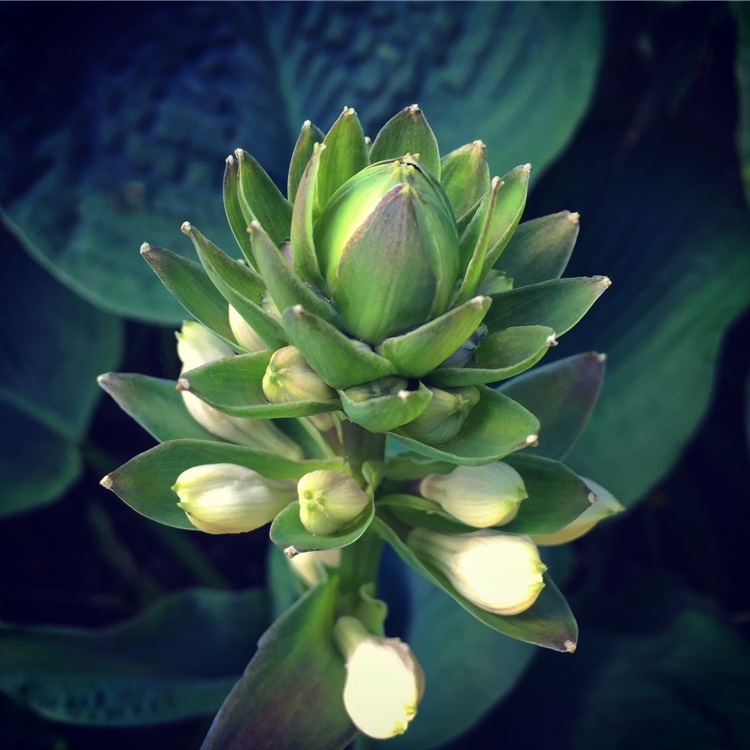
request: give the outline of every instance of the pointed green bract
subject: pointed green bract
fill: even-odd
[[[250,418],[298,417],[333,411],[340,408],[338,400],[322,402],[310,401],[295,401],[284,403],[269,403],[263,392],[262,381],[271,360],[271,352],[261,352],[222,359],[184,373],[178,381],[178,388],[191,393],[223,413],[238,417]]]
[[[329,386],[338,389],[343,389],[393,374],[394,366],[386,359],[377,354],[365,343],[351,339],[323,319],[308,312],[298,305],[285,311],[283,318],[284,327],[291,341],[303,354],[308,363]]]
[[[480,343],[469,362],[463,367],[451,367],[439,368],[429,374],[429,382],[443,386],[459,386],[485,384],[499,381],[518,375],[536,364],[556,342],[553,330],[543,326],[519,326],[505,329],[489,336]]]
[[[403,378],[389,377],[380,380],[339,391],[342,407],[347,417],[353,422],[372,432],[386,432],[397,428],[412,421],[422,413],[432,397],[432,392],[421,383],[418,390],[407,390],[407,383]]]
[[[141,254],[149,264],[167,289],[182,305],[192,315],[230,345],[236,347],[235,339],[228,322],[228,309],[226,301],[218,291],[208,276],[200,265],[170,251],[144,243],[141,247]]]
[[[481,141],[475,141],[447,154],[441,160],[440,180],[453,209],[457,222],[468,222],[467,218],[477,206],[483,197],[490,189],[490,174],[486,156],[486,145]]]
[[[370,159],[372,163],[404,156],[407,154],[418,155],[419,161],[436,179],[441,180],[441,166],[437,141],[423,113],[417,105],[412,105],[404,109],[385,124],[376,137],[370,150]]]
[[[407,452],[399,455],[387,456],[383,469],[383,477],[400,481],[407,480],[421,479],[432,473],[449,473],[456,465],[447,461],[434,460],[412,452]]]
[[[290,161],[287,184],[287,190],[288,200],[294,204],[298,187],[304,171],[312,155],[315,144],[323,142],[325,136],[322,131],[314,125],[311,121],[307,120],[303,124]]]
[[[333,194],[350,178],[366,167],[369,163],[368,150],[360,122],[354,109],[346,107],[326,135],[323,142],[327,148],[322,152],[317,184],[317,210],[321,212]]]
[[[567,265],[577,238],[579,229],[579,214],[564,211],[522,223],[518,226],[505,250],[494,266],[512,278],[516,288],[549,280],[560,278]]]
[[[414,330],[400,336],[386,339],[377,348],[378,353],[387,358],[394,366],[397,373],[409,377],[419,377],[424,376],[448,358],[476,329],[480,324],[491,304],[490,297],[476,297],[472,299]]]
[[[250,240],[247,230],[248,223],[240,205],[239,178],[239,168],[234,156],[230,155],[226,159],[223,183],[223,197],[225,212],[232,233],[243,254],[253,268],[255,263]]]
[[[248,226],[254,219],[259,222],[273,242],[278,245],[289,238],[292,212],[292,205],[281,193],[267,174],[254,158],[241,149],[236,149],[235,154],[238,164],[239,204]]]
[[[572,328],[585,314],[611,283],[606,276],[567,278],[547,281],[491,295],[494,303],[483,321],[492,332],[515,326],[542,325],[551,328],[558,338]]]

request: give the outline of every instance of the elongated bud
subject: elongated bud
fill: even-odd
[[[359,517],[369,502],[367,495],[353,478],[335,471],[325,470],[317,470],[304,475],[300,480],[297,488],[300,507],[300,518],[302,523],[310,533],[320,535],[329,535],[343,530]]]
[[[449,474],[430,474],[420,482],[420,495],[437,503],[446,511],[465,524],[479,528],[495,526],[510,522],[517,514],[521,501],[528,496],[522,478],[515,469],[504,463],[498,462],[493,464],[477,467],[459,466]]]
[[[187,515],[191,523],[202,531],[213,534],[236,533],[251,531],[268,523],[285,507],[296,498],[294,482],[271,480],[243,466],[224,463],[199,465],[182,472],[172,488],[180,498],[177,504]]]
[[[403,733],[415,715],[424,691],[424,673],[408,645],[399,639],[374,636],[367,631],[359,620],[346,616],[339,619],[334,626],[334,634],[338,645],[346,660],[346,676],[343,697],[345,708],[351,720],[362,733],[377,739],[387,739]]]
[[[228,321],[233,334],[236,340],[247,352],[252,353],[265,351],[269,348],[267,344],[245,320],[233,306],[229,305],[228,312]]]
[[[309,587],[313,587],[322,581],[324,577],[324,568],[338,568],[341,560],[341,548],[337,548],[329,550],[317,550],[299,553],[291,558],[286,558],[297,576]]]
[[[408,436],[428,444],[435,445],[450,441],[459,433],[471,410],[478,403],[480,396],[478,389],[472,386],[467,386],[448,390],[432,388],[432,399],[420,416],[402,428],[403,432]]]
[[[262,386],[265,397],[271,403],[284,403],[298,401],[310,401],[322,403],[336,400],[337,396],[335,391],[327,385],[323,381],[309,365],[302,354],[296,347],[288,346],[276,351],[272,356],[262,382]]]
[[[577,518],[569,524],[555,533],[544,535],[537,535],[532,538],[534,542],[542,546],[550,546],[562,544],[572,541],[584,535],[602,520],[625,509],[610,492],[592,480],[581,477],[597,497],[594,503]]]
[[[445,534],[422,528],[416,528],[409,535],[406,542],[426,564],[445,575],[458,593],[480,608],[501,615],[513,615],[525,611],[535,602],[544,585],[543,576],[546,567],[541,561],[537,548],[529,538],[499,531],[487,530],[458,535]]]
[[[220,359],[234,356],[234,351],[224,342],[205,326],[195,322],[184,321],[181,332],[176,333],[178,356],[182,363],[182,371],[187,371]]]

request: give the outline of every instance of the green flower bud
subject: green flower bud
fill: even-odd
[[[522,479],[515,469],[504,463],[498,462],[493,464],[477,467],[459,466],[449,474],[430,474],[420,482],[420,492],[422,496],[437,503],[446,511],[465,524],[479,528],[483,528],[500,525],[510,522],[517,514],[521,501],[528,496]]]
[[[403,733],[415,715],[424,691],[424,673],[409,647],[399,639],[374,636],[367,631],[359,620],[349,616],[338,619],[334,627],[334,633],[339,647],[346,659],[346,676],[343,697],[345,708],[351,720],[362,733],[377,739],[387,739]]]
[[[431,388],[433,396],[425,409],[416,419],[404,426],[402,430],[407,436],[431,445],[437,445],[450,441],[459,433],[471,410],[478,403],[480,396],[478,389],[472,386],[467,386],[448,390]]]
[[[513,615],[525,611],[535,602],[544,585],[543,576],[546,567],[541,561],[537,548],[528,537],[492,530],[479,531],[460,535],[445,534],[423,528],[416,528],[408,535],[407,543],[427,565],[444,574],[458,593],[480,608],[501,615]]]
[[[181,473],[172,488],[180,498],[177,504],[187,515],[191,523],[202,531],[213,534],[238,533],[254,530],[268,523],[285,507],[295,500],[295,489],[293,481],[270,480],[243,466],[225,463],[195,466]]]
[[[455,220],[447,198],[438,183],[421,168],[415,157],[408,156],[371,165],[349,179],[331,198],[316,224],[314,239],[320,269],[333,299],[350,334],[376,344],[391,335],[422,324],[446,311],[459,273],[459,246]]]
[[[321,403],[337,400],[337,393],[326,384],[309,365],[302,354],[296,347],[288,346],[276,351],[272,356],[262,382],[262,386],[265,397],[271,403],[285,403],[299,401],[309,401]]]
[[[317,470],[304,475],[300,480],[297,487],[300,509],[300,519],[307,531],[317,535],[331,535],[343,530],[352,524],[368,506],[369,500],[367,495],[353,478],[337,472],[328,470]]]
[[[312,588],[324,580],[324,568],[339,568],[341,556],[341,548],[327,550],[316,550],[298,553],[292,557],[287,559],[294,572],[303,582],[307,586]]]

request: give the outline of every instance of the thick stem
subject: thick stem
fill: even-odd
[[[351,474],[363,487],[366,483],[362,471],[363,464],[368,461],[383,461],[385,453],[385,435],[381,433],[373,433],[345,419],[342,424],[343,450],[345,462]]]

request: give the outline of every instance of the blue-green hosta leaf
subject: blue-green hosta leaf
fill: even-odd
[[[444,386],[462,386],[483,384],[495,382],[515,376],[527,370],[537,363],[556,342],[553,329],[542,326],[521,326],[508,328],[490,335],[478,346],[472,359],[463,367],[446,367],[437,369],[428,376],[428,381],[433,384]]]
[[[2,479],[1,516],[51,501],[65,490],[82,469],[78,445],[84,436],[98,395],[95,382],[96,373],[117,365],[122,345],[122,327],[120,321],[96,310],[53,279],[8,238],[2,238],[6,245],[0,289],[0,320],[4,321],[0,334],[0,475]]]
[[[394,438],[411,450],[429,458],[448,461],[463,465],[479,465],[491,462],[535,443],[539,425],[535,416],[513,400],[484,386],[479,386],[480,400],[472,410],[456,436],[449,441],[435,445],[429,445],[410,437],[399,430],[391,432]]]
[[[311,590],[277,620],[259,641],[258,650],[219,711],[200,750],[245,750],[257,747],[281,750],[287,748],[304,748],[308,750],[342,750],[354,738],[355,730],[345,711],[342,699],[345,675],[344,661],[334,646],[332,629],[334,622],[336,599],[336,578],[332,578]]]
[[[535,603],[526,611],[510,616],[497,615],[477,607],[457,592],[443,574],[424,565],[418,557],[407,545],[398,531],[399,525],[382,509],[373,521],[372,527],[383,539],[389,543],[403,560],[428,580],[451,596],[460,605],[484,624],[497,631],[516,639],[564,652],[574,651],[577,635],[576,623],[566,601],[549,576],[545,574],[545,585]]]
[[[255,418],[298,417],[336,410],[340,408],[338,399],[326,402],[298,401],[283,403],[269,403],[263,394],[262,381],[272,355],[271,351],[225,358],[186,372],[179,379],[178,388],[192,393],[218,410],[236,417]]]
[[[29,111],[37,113],[35,128],[26,128],[24,118],[4,129],[12,154],[35,154],[33,169],[27,159],[15,159],[0,188],[0,201],[36,257],[47,263],[61,280],[103,308],[139,319],[178,323],[183,314],[138,259],[137,246],[144,241],[167,247],[176,247],[180,223],[187,219],[197,222],[223,248],[232,242],[219,195],[225,156],[241,143],[281,185],[299,127],[308,118],[326,130],[346,104],[357,104],[366,131],[372,135],[407,102],[420,103],[445,153],[476,139],[485,141],[493,171],[501,174],[521,159],[530,161],[538,175],[560,153],[586,110],[595,83],[602,42],[600,10],[594,3],[581,6],[492,3],[331,5],[258,3],[208,6],[144,5],[128,24],[95,7],[89,13],[101,44],[79,48],[81,79],[75,87],[34,79],[35,71],[27,67]],[[9,42],[8,69],[22,69],[28,51],[15,41],[12,13],[5,32]],[[163,45],[159,29],[170,28],[172,44]],[[14,103],[4,99],[0,111],[13,113]],[[278,81],[295,81],[292,95]],[[205,92],[221,105],[206,107]],[[57,92],[53,102],[45,93],[51,85]],[[53,42],[48,54],[63,54]],[[247,116],[247,102],[252,101],[252,117]]]
[[[353,543],[363,535],[372,521],[374,514],[374,505],[371,501],[368,506],[354,524],[341,532],[331,535],[316,535],[311,533],[305,528],[300,519],[300,511],[298,503],[293,503],[279,513],[271,524],[270,535],[271,541],[281,549],[285,551],[291,548],[296,552],[337,549]]]
[[[499,387],[501,392],[517,401],[537,416],[541,424],[538,447],[531,447],[531,451],[550,458],[561,459],[566,455],[580,434],[589,418],[599,395],[605,368],[605,357],[600,354],[589,352],[562,359],[524,374]]]
[[[271,479],[298,479],[308,472],[320,469],[341,469],[341,458],[295,461],[275,455],[228,443],[186,439],[179,439],[165,442],[135,457],[102,479],[101,484],[114,492],[133,509],[151,519],[176,528],[195,530],[184,512],[177,506],[178,498],[171,488],[181,473],[192,466],[215,463],[232,463],[249,468]]]
[[[196,589],[173,594],[128,622],[102,631],[0,624],[0,690],[46,717],[56,721],[105,726],[131,726],[157,723],[210,714],[217,710],[244,667],[269,619],[266,593],[258,589],[235,593]]]

